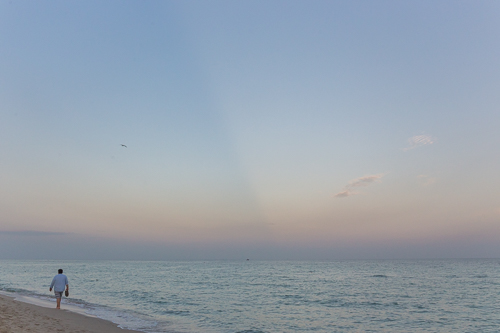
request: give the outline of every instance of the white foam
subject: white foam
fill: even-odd
[[[0,291],[0,295],[1,294],[15,299],[14,300],[42,307],[49,308],[55,308],[55,299],[53,300],[46,298],[46,299],[21,295],[15,293]],[[85,312],[85,309],[73,304],[68,304],[64,298],[61,304],[61,308],[65,310],[83,315],[90,317],[97,317],[92,315]]]
[[[123,328],[140,331],[149,330],[157,326],[159,324],[153,320],[148,320],[142,319],[134,315],[124,312],[120,312],[112,310],[101,308],[96,308],[90,311],[97,317],[114,323],[118,325],[118,327]]]

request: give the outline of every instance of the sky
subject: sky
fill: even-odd
[[[32,1],[0,0],[0,258],[7,259],[256,260],[416,259],[427,258],[500,258],[500,42],[500,1],[215,1]]]

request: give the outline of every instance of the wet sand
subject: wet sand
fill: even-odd
[[[23,333],[27,332],[46,333],[64,332],[81,333],[133,333],[138,331],[125,330],[110,322],[100,319],[83,315],[65,310],[63,303],[61,311],[54,308],[47,308],[14,300],[14,298],[2,295],[0,295],[0,333]]]

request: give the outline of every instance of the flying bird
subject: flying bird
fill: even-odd
[[[126,145],[122,144],[120,145],[123,147],[128,148]]]

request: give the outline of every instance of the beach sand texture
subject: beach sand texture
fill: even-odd
[[[30,304],[17,301],[10,297],[0,295],[0,333],[24,333],[28,332],[47,333],[63,332],[84,333],[131,333],[136,331],[122,329],[110,322],[100,319],[86,316],[64,310],[65,309],[58,310],[54,308],[46,308]]]

